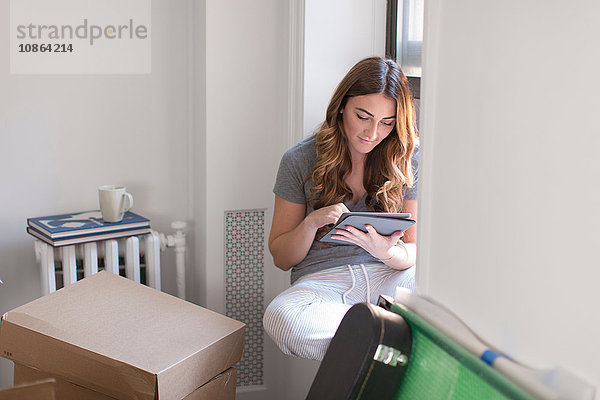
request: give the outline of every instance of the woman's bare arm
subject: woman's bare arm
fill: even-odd
[[[305,218],[306,206],[288,201],[278,196],[275,196],[274,214],[269,239],[269,249],[273,257],[274,263],[277,267],[285,271],[301,262],[307,255],[318,229],[324,225],[335,223],[341,214],[348,211],[347,207],[342,203],[322,208],[312,212]]]

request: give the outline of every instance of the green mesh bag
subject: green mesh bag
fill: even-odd
[[[394,399],[399,400],[411,400],[415,399],[436,400],[441,399],[456,400],[535,399],[483,361],[470,353],[436,329],[419,316],[397,303],[392,303],[390,307],[391,311],[400,315],[407,321],[411,329],[413,337],[413,348],[405,375],[399,384]]]

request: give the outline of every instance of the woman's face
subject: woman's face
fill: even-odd
[[[372,150],[378,144],[389,135],[395,126],[396,118],[396,101],[382,94],[370,94],[368,95],[362,95],[349,98],[345,106],[342,110],[343,115],[342,117],[344,130],[346,135],[350,152],[353,159],[363,157]]]

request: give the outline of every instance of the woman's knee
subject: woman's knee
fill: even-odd
[[[398,286],[400,286],[408,289],[412,291],[415,291],[415,276],[416,266],[412,266],[412,267],[402,271],[402,274],[400,274],[400,278],[398,284]]]
[[[377,303],[379,295],[383,294],[394,297],[397,287],[401,287],[409,289],[411,291],[415,291],[415,271],[416,267],[414,266],[404,270],[396,270],[390,269],[373,273],[372,278],[371,302],[375,304]]]
[[[291,307],[292,303],[287,302],[280,299],[276,298],[267,307],[263,316],[263,326],[268,335],[270,336],[280,349],[283,352],[288,355],[298,355],[294,347],[301,342],[301,338],[296,337],[301,328],[298,326],[299,322],[297,317],[298,311]]]
[[[350,306],[340,303],[333,302],[327,299],[321,298],[315,293],[308,293],[302,290],[301,293],[284,293],[276,298],[268,305],[263,317],[263,325],[265,330],[278,346],[285,354],[299,356],[304,358],[321,359],[328,344],[344,314]]]
[[[274,336],[276,332],[284,330],[289,328],[290,321],[289,314],[284,307],[281,307],[278,303],[276,298],[268,305],[263,316],[263,326],[265,330],[270,336]]]

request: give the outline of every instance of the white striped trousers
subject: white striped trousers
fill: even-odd
[[[263,317],[263,325],[265,330],[285,354],[316,360],[322,360],[329,344],[346,312],[353,305],[360,302],[376,303],[380,294],[384,294],[394,297],[397,285],[414,290],[415,266],[403,271],[395,270],[383,264],[350,265],[333,268],[307,275],[299,279],[289,288],[277,296],[268,306]]]

